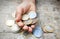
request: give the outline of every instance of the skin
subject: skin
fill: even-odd
[[[26,27],[25,29],[24,25],[25,26],[21,20],[23,13],[24,15],[27,11],[27,13],[31,11],[36,11],[35,2],[35,0],[22,0],[22,3],[17,7],[16,11],[16,15],[15,18],[16,16],[15,20],[18,26],[19,25],[21,27],[23,28],[21,29],[27,30],[29,30],[27,31],[31,33],[33,29],[34,27],[35,29],[35,25],[31,25],[31,27]],[[32,29],[32,27],[33,27],[33,28]]]

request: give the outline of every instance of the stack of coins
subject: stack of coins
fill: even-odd
[[[23,15],[22,18],[24,24],[26,25],[35,24],[36,23],[38,19],[37,18],[37,13],[35,11],[31,11],[28,13]]]

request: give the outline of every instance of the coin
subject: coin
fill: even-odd
[[[46,32],[53,32],[54,30],[54,28],[50,26],[44,26],[46,27],[42,28],[46,30]]]
[[[7,20],[6,23],[7,26],[11,26],[15,23],[14,20]]]
[[[30,17],[26,14],[25,13],[22,17],[22,20],[28,20],[29,18]]]
[[[21,27],[17,26],[17,24],[15,24],[10,27],[10,28],[12,32],[16,32],[20,30],[20,28]]]
[[[46,27],[43,27],[43,31],[46,32],[47,32],[45,28]]]
[[[32,19],[36,18],[37,16],[36,12],[34,11],[30,11],[28,14],[29,18]]]
[[[40,26],[36,26],[36,27],[33,32],[33,35],[36,37],[41,37],[43,33],[43,32]]]
[[[46,26],[46,31],[51,32],[55,31],[54,30],[51,26]]]
[[[32,24],[33,20],[27,20],[23,22],[26,26],[27,25]]]

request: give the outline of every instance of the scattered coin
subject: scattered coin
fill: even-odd
[[[16,32],[18,32],[20,29],[20,27],[15,24],[14,25],[13,24],[11,28],[10,26],[11,31]]]
[[[26,14],[25,13],[22,17],[22,20],[28,20],[29,18],[30,17]]]
[[[53,27],[49,26],[46,26],[46,31],[51,32],[55,31],[54,30]]]
[[[37,16],[36,12],[34,11],[32,11],[28,13],[29,18],[32,19],[36,18]]]
[[[36,37],[41,37],[43,33],[43,32],[40,26],[36,26],[36,27],[33,32],[33,35]]]
[[[25,20],[23,23],[26,25],[32,24],[32,20]]]
[[[6,23],[7,26],[11,26],[15,23],[14,20],[7,20]]]
[[[44,30],[44,29],[48,32],[53,32],[54,30],[54,28],[50,26],[46,26],[42,29]]]

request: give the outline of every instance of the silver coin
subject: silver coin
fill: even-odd
[[[54,30],[54,28],[50,26],[46,26],[42,29],[45,29],[46,32],[53,32]]]
[[[37,16],[36,12],[34,11],[32,11],[28,13],[29,18],[32,19],[36,18]]]
[[[50,26],[46,26],[46,30],[49,32],[53,32],[55,30]]]
[[[7,20],[6,23],[7,26],[11,26],[15,23],[14,20]]]
[[[41,37],[43,33],[43,32],[40,26],[36,26],[36,27],[33,32],[33,35],[36,37]]]
[[[18,24],[15,24],[10,27],[10,28],[12,32],[18,32],[20,29],[21,28],[16,25]]]

